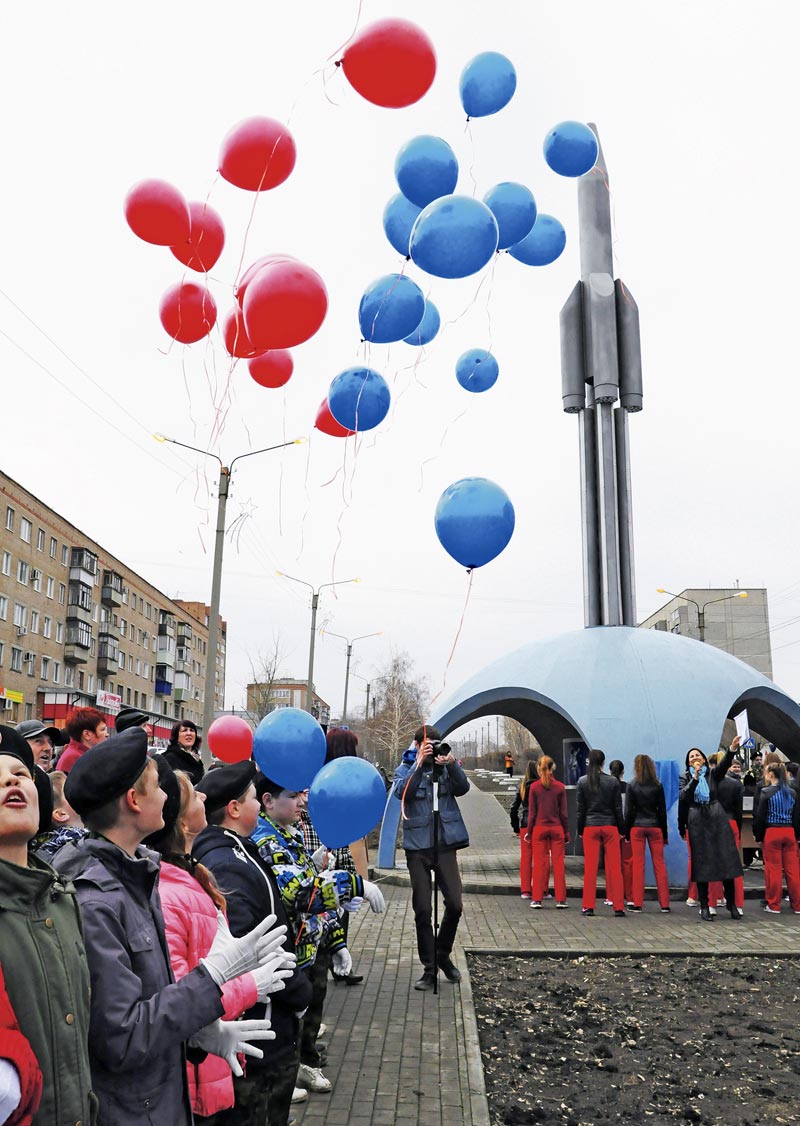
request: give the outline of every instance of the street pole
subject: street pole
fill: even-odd
[[[219,617],[226,511],[230,481],[230,469],[221,464],[218,485],[218,505],[213,564],[212,586],[208,632],[203,709],[203,733],[206,738],[213,719],[215,700],[217,657],[219,638]],[[206,741],[203,755],[207,766],[210,759],[210,752]]]
[[[347,717],[348,692],[350,669],[350,665],[352,650],[352,642],[347,644],[346,669],[343,706],[342,719],[343,725],[346,721]]]
[[[306,711],[313,714],[313,680],[317,611],[319,599],[319,591],[314,589],[312,597],[312,606],[311,629],[309,653],[308,679],[306,701]]]
[[[369,711],[370,695],[371,683],[367,681],[366,694],[366,698],[365,717],[368,722],[369,719]]]

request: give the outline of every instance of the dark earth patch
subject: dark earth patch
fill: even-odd
[[[524,1126],[535,1123],[566,1123],[572,1126],[594,1126],[601,1123],[689,1123],[758,1126],[800,1122],[800,961],[791,958],[741,957],[511,957],[468,955],[492,1126]]]

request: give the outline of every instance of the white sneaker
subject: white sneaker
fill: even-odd
[[[771,914],[781,914],[780,909],[776,910],[768,906],[763,907],[765,912]]]
[[[723,907],[727,906],[726,900],[723,898],[717,900],[716,906],[719,907]]]
[[[321,1068],[315,1068],[301,1063],[298,1069],[297,1080],[310,1091],[322,1093],[328,1093],[332,1088],[332,1084],[330,1080],[323,1075]]]
[[[699,900],[692,898],[687,898],[686,905],[690,907],[696,907],[700,906]]]
[[[293,1094],[291,1098],[291,1103],[294,1104],[305,1102],[308,1098],[308,1091],[303,1088],[294,1088]]]
[[[317,1039],[322,1038],[327,1031],[328,1027],[325,1023],[321,1023],[318,1030]]]
[[[529,906],[533,909],[542,909],[542,902],[538,901],[532,900]]]
[[[709,906],[709,912],[711,916],[716,916],[716,908],[711,906]]]
[[[521,898],[525,900],[529,900],[532,898],[531,897],[530,893],[523,893],[525,892],[521,893]]]

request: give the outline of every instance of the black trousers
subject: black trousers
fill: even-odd
[[[208,1118],[195,1117],[195,1123],[207,1126],[287,1126],[297,1074],[297,1055],[293,1052],[284,1056],[268,1069],[250,1069],[250,1073],[240,1078],[233,1078],[235,1102],[234,1108],[222,1111]],[[263,1045],[266,1059],[269,1052],[269,1041]]]
[[[732,906],[735,902],[735,881],[732,879],[722,881],[727,906]],[[709,906],[709,882],[697,881],[698,893],[701,907],[706,908]]]
[[[317,951],[315,962],[309,969],[304,970],[312,985],[312,999],[303,1018],[299,1041],[300,1047],[299,1062],[318,1069],[321,1065],[321,1060],[316,1047],[327,989],[327,977],[331,962],[331,954],[326,946],[321,946]]]
[[[426,970],[432,971],[436,952],[440,956],[449,956],[452,950],[458,925],[463,909],[461,880],[456,849],[439,850],[436,868],[438,886],[444,901],[444,912],[438,934],[435,939],[432,924],[432,873],[434,869],[433,850],[406,850],[406,859],[412,887],[412,905],[414,912],[419,957]]]

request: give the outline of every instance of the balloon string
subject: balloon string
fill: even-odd
[[[347,39],[326,58],[326,63],[340,54],[353,39],[358,29],[361,19],[363,4],[363,0],[359,0],[355,23],[351,32]]]
[[[420,484],[417,492],[421,494],[424,484],[424,469],[426,465],[437,460],[441,454],[446,437],[451,427],[455,425],[458,421],[468,413],[472,405],[471,403],[446,424],[439,443],[439,448],[436,454],[422,461],[420,465]]]
[[[473,199],[476,196],[478,187],[476,178],[474,174],[475,162],[476,158],[475,149],[474,137],[471,126],[471,120],[467,116],[465,128],[465,133],[468,135],[470,143],[470,162],[468,170],[473,187],[472,193]]]
[[[375,327],[378,318],[385,304],[394,292],[404,275],[407,267],[407,260],[404,260],[403,265],[394,282],[390,288],[384,293],[371,323],[369,337],[364,339],[368,344],[373,342]]]
[[[311,451],[313,435],[309,435],[308,450],[306,458],[306,464],[304,476],[304,487],[306,502],[306,506],[300,524],[300,543],[298,552],[295,558],[296,563],[301,559],[304,548],[305,524],[311,509],[311,498],[308,485],[310,472]]]
[[[434,696],[429,705],[429,711],[442,694],[446,685],[447,675],[463,628],[465,617],[471,594],[474,574],[474,568],[468,568],[467,571],[469,578],[466,596],[458,627],[448,659],[445,667],[442,686],[438,693]]]

